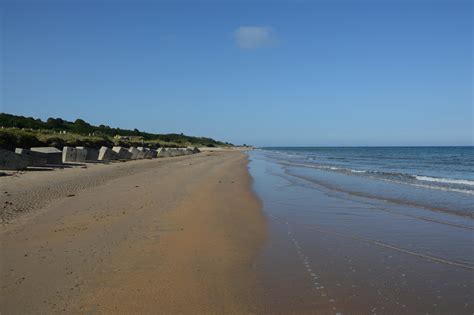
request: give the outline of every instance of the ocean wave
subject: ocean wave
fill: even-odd
[[[415,178],[420,181],[424,181],[441,183],[452,184],[466,185],[470,186],[474,186],[474,181],[467,180],[463,179],[455,179],[441,178],[418,175],[415,175]]]
[[[459,179],[452,179],[431,177],[427,176],[393,172],[385,172],[370,170],[351,169],[325,165],[298,163],[285,160],[279,160],[280,163],[290,166],[294,166],[318,169],[322,170],[333,171],[349,175],[352,174],[356,176],[367,176],[372,178],[399,184],[404,184],[422,188],[433,189],[449,192],[454,192],[474,195],[474,190],[468,187],[474,186],[474,181]]]
[[[454,192],[472,195],[474,195],[474,191],[473,190],[469,190],[456,188],[449,187],[437,186],[423,184],[419,184],[407,182],[405,182],[393,180],[381,178],[383,180],[389,182],[400,184],[404,184],[416,187],[431,189],[439,190],[447,192]]]
[[[355,170],[351,169],[350,171],[353,173],[367,173],[367,171],[363,170]]]

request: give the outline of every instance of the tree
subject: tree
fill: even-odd
[[[81,119],[76,119],[74,123],[74,124],[85,127],[89,127],[91,125],[89,124],[85,121]]]
[[[55,118],[49,117],[51,118],[48,118],[46,123],[52,128],[58,128],[63,127],[64,123],[64,121],[60,118]]]

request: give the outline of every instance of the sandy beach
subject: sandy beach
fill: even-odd
[[[207,152],[191,156],[95,165],[50,171],[34,171],[1,178],[0,183],[3,224],[1,228],[1,297],[0,310],[1,314],[20,313],[83,312],[106,313],[123,312],[156,313],[237,313],[260,312],[260,294],[255,261],[266,235],[265,222],[260,203],[252,191],[245,152]]]
[[[90,164],[51,170],[40,170],[15,173],[0,178],[1,228],[0,236],[1,286],[0,313],[5,314],[66,313],[267,314],[347,314],[388,313],[471,314],[473,309],[472,222],[470,218],[348,194],[307,178],[336,178],[340,183],[362,181],[369,187],[372,179],[351,178],[282,164],[263,151],[210,150],[190,156],[123,162]]]

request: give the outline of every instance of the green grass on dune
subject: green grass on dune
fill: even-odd
[[[96,126],[91,125],[78,118],[75,122],[70,122],[57,118],[51,118],[44,122],[38,119],[24,117],[0,113],[0,147],[9,150],[13,150],[16,148],[28,148],[40,146],[51,146],[59,148],[66,146],[82,146],[98,148],[102,146],[111,146],[118,145],[126,147],[135,146],[144,146],[152,148],[167,147],[208,146],[212,147],[227,146],[233,146],[232,144],[218,141],[210,138],[202,137],[194,137],[181,134],[155,134],[143,132],[136,129],[132,130],[113,128],[104,125]]]

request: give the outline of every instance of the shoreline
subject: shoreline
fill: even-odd
[[[289,170],[283,165],[259,152],[250,152],[250,172],[255,181],[255,190],[263,201],[263,210],[268,217],[268,239],[262,252],[259,264],[263,284],[265,313],[373,313],[377,312],[439,314],[449,313],[472,314],[472,273],[474,268],[472,250],[472,223],[470,219],[432,211],[354,195],[316,183],[314,179],[327,176],[311,169]],[[345,178],[337,178],[339,183],[344,182]]]
[[[12,204],[24,204],[25,213],[20,218],[2,227],[1,236],[2,260],[2,312],[53,312],[58,311],[79,312],[152,312],[157,310],[161,312],[254,313],[262,309],[255,261],[266,237],[266,224],[260,202],[251,188],[251,180],[247,167],[248,160],[245,153],[237,151],[209,152],[178,158],[131,162],[125,164],[95,165],[87,169],[70,169],[62,171],[29,173],[16,178],[6,178],[11,182],[16,181],[16,186],[3,183],[2,191],[7,187]],[[47,179],[47,184],[40,190],[37,185]],[[54,185],[53,178],[60,183]]]

